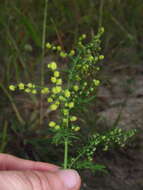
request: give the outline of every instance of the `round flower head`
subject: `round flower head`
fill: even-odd
[[[14,85],[10,85],[9,88],[11,91],[15,91],[16,87]]]
[[[41,91],[42,94],[48,94],[49,92],[49,88],[43,88]]]
[[[54,73],[54,77],[59,77],[60,75],[59,71],[55,71]]]
[[[56,125],[54,128],[57,130],[61,129],[60,128],[60,125]]]
[[[53,111],[57,110],[58,106],[57,104],[53,104],[50,106],[50,110]]]
[[[71,94],[69,90],[67,88],[64,92],[65,97],[68,97],[66,98],[70,97]]]
[[[68,121],[68,119],[67,118],[63,118],[63,123],[67,123]]]
[[[82,39],[85,39],[86,38],[86,34],[82,34],[81,38],[82,36]]]
[[[47,43],[46,44],[46,48],[50,49],[52,46],[49,42]]]
[[[75,116],[71,116],[70,119],[70,121],[76,121],[77,119],[77,117]]]
[[[31,89],[30,88],[26,88],[25,91],[26,93],[30,93],[31,91]]]
[[[57,79],[56,83],[57,85],[61,85],[62,83],[62,79]]]
[[[79,90],[79,86],[78,85],[74,85],[73,88],[76,92],[77,91]]]
[[[75,50],[71,50],[69,54],[71,56],[75,55]]]
[[[57,124],[53,121],[50,121],[49,124],[50,127],[55,127],[56,125]]]
[[[29,83],[28,82],[27,87],[32,88],[33,88],[33,84],[32,83]]]
[[[23,83],[19,83],[18,86],[20,90],[24,90],[25,85]]]
[[[55,102],[56,105],[60,105],[60,102],[58,101]]]
[[[49,103],[53,102],[53,99],[49,97],[47,100]]]
[[[74,106],[74,102],[69,102],[68,105],[69,108],[73,108]]]
[[[104,59],[104,55],[100,55],[99,58],[99,60],[103,60]]]
[[[63,109],[63,113],[64,115],[68,115],[69,112],[68,109]]]
[[[48,64],[48,68],[53,69],[51,70],[56,70],[57,69],[57,65],[56,62],[52,62]]]
[[[99,71],[100,69],[100,67],[96,67],[96,70]]]
[[[67,57],[67,53],[66,53],[62,51],[61,50],[60,55],[63,59],[64,58]]]
[[[51,81],[52,83],[56,83],[57,79],[55,77],[51,77]]]
[[[37,90],[36,89],[32,89],[34,90],[31,90],[32,95],[33,94],[37,94]]]
[[[53,87],[52,90],[53,93],[56,94],[60,93],[62,90],[63,89],[59,86],[55,86],[57,87]]]
[[[76,132],[80,130],[80,127],[78,126],[72,125],[72,130],[74,130]]]
[[[56,50],[57,48],[58,47],[54,46],[53,45],[52,50]]]
[[[60,51],[61,51],[62,47],[61,49],[61,46],[57,46],[57,50]]]
[[[94,79],[93,81],[95,86],[99,86],[100,82],[99,80]]]
[[[94,88],[91,87],[90,90],[91,92],[94,91]]]
[[[94,57],[92,55],[88,57],[89,62],[90,61],[93,61],[94,59]]]
[[[80,126],[79,128],[78,126],[74,128],[74,132],[75,130],[76,132],[80,130]]]
[[[59,100],[61,101],[65,101],[67,99],[65,97],[61,96],[59,96]]]

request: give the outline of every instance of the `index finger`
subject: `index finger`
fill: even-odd
[[[57,166],[52,164],[36,161],[27,160],[16,157],[9,154],[6,154],[0,153],[0,170],[29,170],[46,171],[50,171],[54,172],[58,170],[60,167]]]

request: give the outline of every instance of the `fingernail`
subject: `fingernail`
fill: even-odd
[[[59,173],[59,176],[63,182],[66,188],[71,189],[75,187],[79,181],[79,174],[74,170],[68,169],[70,170],[61,170],[57,173]]]

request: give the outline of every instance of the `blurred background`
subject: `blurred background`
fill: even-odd
[[[85,120],[84,124],[90,130],[90,126],[105,130],[115,125],[125,129],[138,129],[138,133],[132,142],[129,142],[126,148],[109,150],[108,152],[97,151],[95,155],[95,162],[103,164],[107,166],[108,174],[101,173],[91,174],[88,170],[80,172],[84,179],[82,189],[89,190],[105,190],[111,189],[116,190],[121,189],[126,190],[130,189],[139,190],[143,188],[142,175],[143,177],[143,139],[142,135],[143,117],[143,21],[143,0],[61,0],[49,0],[48,5],[46,31],[46,41],[61,45],[63,49],[67,50],[75,47],[78,37],[82,34],[87,34],[88,38],[96,34],[99,27],[102,26],[106,29],[102,39],[102,52],[105,57],[99,78],[103,82],[98,91],[96,102],[88,107],[87,111],[83,113]],[[57,163],[63,159],[63,152],[62,147],[56,147],[50,144],[51,134],[48,133],[46,118],[42,125],[39,124],[39,116],[40,102],[38,97],[30,96],[17,92],[11,93],[8,89],[9,84],[21,82],[21,81],[28,82],[39,83],[40,79],[40,72],[41,64],[45,64],[56,57],[45,51],[44,59],[41,58],[42,54],[42,38],[45,1],[31,0],[4,0],[0,2],[0,103],[0,151],[28,159],[52,162]]]

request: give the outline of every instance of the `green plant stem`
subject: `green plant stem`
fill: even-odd
[[[64,169],[67,169],[68,167],[68,148],[69,142],[69,138],[70,137],[66,136],[64,142]],[[68,130],[69,124],[69,110],[67,116],[67,121],[66,126]]]
[[[64,169],[67,169],[68,163],[68,137],[65,138],[64,147],[65,145],[64,150]]]
[[[103,12],[104,4],[104,0],[102,0],[100,1],[99,14],[99,28],[102,26],[103,22]]]
[[[44,83],[44,61],[43,61],[45,53],[45,49],[46,35],[46,31],[47,17],[47,12],[48,4],[48,0],[45,0],[44,16],[43,25],[42,41],[42,60],[41,75],[41,84],[43,87]]]
[[[5,120],[2,134],[2,142],[0,148],[0,153],[4,152],[5,146],[6,148],[7,140],[7,134],[8,122],[6,121]]]
[[[70,138],[66,137],[64,143],[64,169],[67,169],[68,167],[68,151],[69,147],[68,149],[69,145],[69,139]],[[75,59],[74,61],[73,68],[72,68],[70,73],[69,74],[68,83],[67,87],[68,85],[68,90],[70,88],[70,84],[72,79],[73,73],[75,69],[75,66],[78,60],[79,59]],[[67,118],[67,129],[69,126],[69,113],[68,111]]]
[[[43,26],[42,41],[42,51],[41,66],[41,86],[44,86],[44,63],[45,50],[46,36],[46,32],[47,16],[48,0],[45,0],[44,16],[43,22]],[[40,125],[42,124],[43,120],[43,96],[41,93],[40,102]]]

